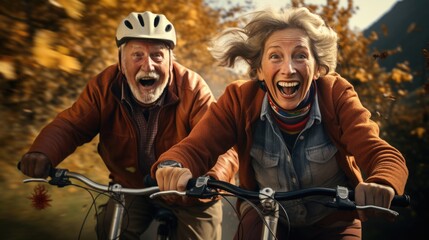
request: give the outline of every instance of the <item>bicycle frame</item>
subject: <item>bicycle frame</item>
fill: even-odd
[[[125,198],[124,194],[143,195],[149,195],[159,191],[159,187],[151,187],[140,189],[123,188],[120,184],[101,185],[91,180],[80,174],[68,171],[67,169],[55,169],[51,175],[51,180],[44,179],[38,178],[31,178],[22,180],[24,183],[33,182],[42,182],[47,183],[61,187],[72,185],[70,178],[78,180],[95,190],[101,191],[106,193],[113,197],[116,201],[114,205],[114,212],[109,233],[109,239],[119,239],[120,233],[120,227],[121,227],[124,214]]]

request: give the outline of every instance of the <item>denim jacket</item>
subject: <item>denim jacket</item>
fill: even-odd
[[[287,148],[281,132],[270,113],[271,109],[268,103],[266,95],[262,103],[260,119],[255,122],[254,135],[254,141],[250,152],[252,165],[255,172],[255,177],[260,189],[270,187],[276,191],[288,191],[318,186],[319,187],[334,187],[338,185],[345,186],[347,181],[344,173],[340,168],[336,161],[335,156],[337,149],[330,139],[321,123],[322,117],[320,112],[317,96],[315,99],[312,107],[310,111],[310,117],[305,127],[298,136],[291,153]],[[332,212],[329,208],[300,199],[295,201],[288,201],[283,204],[288,213],[290,223],[294,225],[313,224],[327,215]]]

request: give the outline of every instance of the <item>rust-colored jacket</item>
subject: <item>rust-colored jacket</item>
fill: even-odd
[[[323,124],[338,150],[336,157],[339,164],[349,179],[353,187],[363,180],[360,168],[365,174],[367,182],[375,182],[393,187],[397,194],[403,194],[408,174],[408,170],[404,159],[400,152],[379,137],[379,129],[376,123],[370,120],[370,112],[363,107],[352,85],[337,74],[334,74],[319,78],[316,82],[317,86],[319,103]],[[158,162],[168,159],[179,161],[195,175],[201,175],[216,162],[215,156],[236,144],[239,158],[239,182],[241,187],[251,190],[256,190],[257,186],[250,160],[250,151],[252,144],[253,125],[260,115],[262,103],[265,93],[259,87],[257,81],[236,81],[228,86],[224,94],[218,99],[217,103],[211,105],[210,109],[191,134],[186,139],[163,154],[159,157]],[[153,174],[155,170],[156,162],[151,169]]]
[[[92,140],[99,133],[98,151],[105,164],[110,172],[110,177],[116,182],[126,187],[135,188],[144,187],[143,181],[144,177],[138,166],[138,147],[139,141],[137,128],[122,97],[122,85],[127,79],[119,72],[117,65],[112,65],[89,81],[87,85],[75,103],[69,108],[58,114],[58,116],[41,131],[30,148],[29,152],[41,152],[46,154],[54,166],[58,165],[62,160],[75,151],[77,147]],[[157,159],[164,152],[187,136],[204,114],[208,108],[215,100],[207,84],[198,74],[177,63],[173,63],[173,77],[169,84],[164,107],[162,106],[159,115],[159,127],[155,141],[155,154]],[[226,181],[232,181],[238,168],[237,155],[235,151],[231,150],[219,157],[219,161],[209,173],[213,177]],[[150,170],[150,165],[145,168]]]

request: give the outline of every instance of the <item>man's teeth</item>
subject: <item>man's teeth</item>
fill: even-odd
[[[139,78],[138,81],[151,80],[155,79],[154,78],[146,77],[141,77],[143,78]]]

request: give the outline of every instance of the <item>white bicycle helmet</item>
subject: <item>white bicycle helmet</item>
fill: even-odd
[[[155,14],[149,11],[144,12],[133,12],[128,15],[119,25],[116,32],[116,43],[118,47],[125,42],[131,39],[154,39],[161,40],[167,42],[171,49],[174,49],[176,42],[176,34],[175,29],[172,23],[162,14]]]

